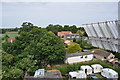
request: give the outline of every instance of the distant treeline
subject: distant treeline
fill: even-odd
[[[82,36],[87,36],[87,35],[83,27],[78,27],[75,25],[73,25],[69,26],[71,25],[66,25],[62,26],[58,24],[54,25],[53,24],[49,24],[48,27],[47,25],[45,29],[48,31],[52,31],[56,36],[58,32],[65,31],[71,31],[73,33],[77,33],[75,32],[80,31],[78,32],[84,35]],[[0,29],[1,30],[2,30],[1,33],[3,34],[7,32],[16,31],[20,30],[21,28],[22,27],[18,28],[17,27],[15,28],[4,29]],[[28,22],[24,22],[24,24],[27,23],[28,23],[28,24],[33,26],[33,24]],[[40,26],[39,28],[41,28]],[[21,24],[21,26],[22,26],[22,25]],[[27,27],[27,26],[26,25],[26,27]]]
[[[4,33],[8,32],[17,31],[20,29],[16,27],[17,28],[10,28],[4,29],[0,29],[0,33],[4,34]]]

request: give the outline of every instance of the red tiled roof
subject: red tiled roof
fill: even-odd
[[[7,42],[8,40],[8,42],[12,42],[16,40],[15,38],[8,38]]]
[[[64,35],[65,34],[69,34],[73,32],[70,31],[61,31],[63,32],[58,32],[58,36]]]

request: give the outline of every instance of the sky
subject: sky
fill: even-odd
[[[10,28],[21,27],[21,24],[24,22],[30,22],[37,26],[41,27],[45,27],[50,24],[70,25],[77,25],[78,27],[82,26],[82,24],[92,23],[104,21],[108,20],[109,21],[118,19],[118,3],[116,2],[2,2],[2,16],[0,16],[0,17],[2,20],[2,28]]]

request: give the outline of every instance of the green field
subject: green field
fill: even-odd
[[[7,32],[4,34],[0,34],[0,38],[4,37],[6,34],[10,37],[13,38],[17,36],[18,36],[18,32]]]

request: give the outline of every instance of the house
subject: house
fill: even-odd
[[[8,38],[7,41],[12,43],[12,42],[16,40],[15,38]]]
[[[61,72],[58,70],[49,70],[39,69],[34,72],[30,73],[31,72],[27,73],[26,74],[24,78],[24,80],[36,80],[49,79],[49,78],[52,79],[56,79],[63,80],[62,77]],[[33,76],[33,74],[34,74],[34,75]]]
[[[97,59],[102,60],[107,60],[112,59],[116,56],[111,53],[103,50],[97,49],[95,50],[91,51],[94,53],[94,57]]]
[[[71,40],[76,39],[77,40],[81,39],[80,35],[76,33],[71,33],[73,34],[64,34],[64,39],[67,40]]]
[[[118,58],[113,58],[115,59],[109,59],[108,62],[113,63],[114,63],[118,62]]]
[[[80,69],[84,71],[87,75],[92,74],[92,68],[88,65],[83,65],[83,67],[82,65]]]
[[[104,70],[103,68],[101,74],[103,77],[110,78],[114,78],[112,79],[117,80],[118,76],[118,73],[112,69],[108,68],[104,68]]]
[[[99,64],[95,64],[91,65],[91,66],[93,70],[93,73],[100,73],[102,71],[103,67]]]
[[[63,32],[58,32],[57,35],[62,37],[64,34],[72,34],[72,32],[70,31],[61,31]]]
[[[93,54],[89,51],[85,52],[78,52],[70,54],[66,54],[66,56],[65,63],[70,64],[82,62],[89,61],[93,60]]]
[[[84,78],[84,79],[88,77],[87,76],[84,71],[80,70],[80,71],[69,72],[69,76],[70,74],[69,79],[73,79]]]

